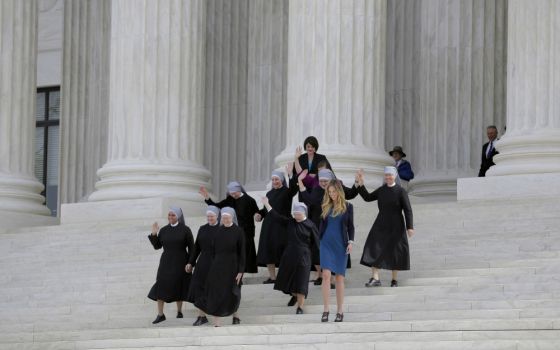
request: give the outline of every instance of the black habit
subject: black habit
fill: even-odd
[[[309,280],[309,274],[312,264],[312,257],[311,250],[319,250],[319,244],[318,231],[315,225],[308,219],[298,222],[293,218],[281,215],[273,209],[269,212],[268,217],[276,224],[280,224],[286,228],[287,246],[281,258],[280,265],[276,281],[274,285],[274,289],[279,290],[287,294],[297,293],[307,296]]]
[[[245,271],[243,272],[252,273],[258,273],[256,254],[256,250],[254,241],[255,233],[254,214],[258,213],[259,210],[255,200],[246,193],[244,193],[240,198],[236,199],[229,195],[223,200],[218,203],[213,202],[212,199],[204,200],[209,205],[213,205],[219,208],[227,207],[231,207],[236,211],[239,227],[243,229],[245,236]]]
[[[408,241],[406,230],[413,229],[413,215],[407,192],[400,185],[396,184],[392,187],[384,185],[369,194],[363,185],[358,188],[360,194],[366,202],[378,201],[379,213],[369,233],[365,243],[362,257],[360,263],[366,266],[389,270],[410,270],[410,261]],[[403,219],[403,211],[405,219]]]
[[[188,297],[187,301],[194,304],[197,299],[203,295],[206,281],[212,261],[214,252],[214,239],[219,229],[219,225],[217,224],[213,226],[206,224],[201,226],[198,232],[195,243],[193,253],[190,255],[189,262],[195,269],[191,280]]]
[[[235,225],[228,227],[220,226],[216,233],[214,239],[214,255],[209,268],[203,295],[197,298],[195,302],[195,306],[207,314],[220,317],[229,316],[237,311],[240,303],[241,297],[240,285],[237,285],[235,278],[238,273],[243,273],[245,269],[245,236],[242,229]]]
[[[286,223],[275,221],[268,217],[266,208],[262,208],[259,213],[263,219],[260,234],[257,261],[258,265],[264,267],[269,264],[273,264],[279,266],[282,255],[287,243],[286,236]],[[291,208],[292,200],[298,189],[296,181],[292,181],[289,188],[285,186],[277,189],[272,189],[267,192],[266,196],[269,200],[270,205],[277,210],[279,214],[289,217],[291,213]]]
[[[194,246],[194,241],[192,233],[189,227],[179,223],[178,225],[174,227],[167,225],[160,229],[158,235],[149,235],[148,237],[155,250],[163,248],[157,273],[156,282],[149,292],[148,297],[153,300],[162,300],[168,303],[176,301],[183,301],[187,299],[189,288],[189,283],[191,275],[186,273],[185,269]]]

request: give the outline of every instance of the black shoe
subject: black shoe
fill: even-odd
[[[334,322],[342,322],[343,320],[343,313],[337,313]]]
[[[270,278],[266,279],[268,280],[263,281],[263,284],[274,284],[275,282],[275,280],[273,280]]]
[[[391,283],[391,287],[398,287],[398,283],[397,280],[392,280]]]
[[[322,284],[322,278],[320,277],[314,280],[314,285],[318,286]]]
[[[331,291],[332,290],[336,289],[336,287],[334,283],[331,283],[330,286]]]
[[[303,312],[302,308],[298,307],[297,306],[296,314],[303,314]]]
[[[195,322],[194,321],[193,326],[200,326],[204,324],[208,323],[208,319],[204,316],[199,316]]]
[[[183,315],[181,311],[178,311],[177,314],[176,318],[183,318]]]
[[[241,320],[237,317],[233,317],[232,323],[233,325],[237,325],[241,323],[240,322]]]
[[[154,321],[151,323],[156,324],[166,320],[166,318],[164,314],[160,315],[158,315]]]
[[[321,322],[328,322],[329,314],[329,312],[323,312],[321,319]]]
[[[296,304],[297,300],[298,299],[294,296],[292,296],[287,305],[288,306],[294,306]]]
[[[377,280],[373,278],[370,278],[368,282],[365,283],[365,286],[368,287],[376,287],[381,286],[381,284],[380,280]]]

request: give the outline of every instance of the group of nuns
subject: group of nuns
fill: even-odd
[[[372,276],[365,284],[366,288],[380,286],[379,269],[392,270],[391,287],[398,287],[397,272],[410,269],[408,238],[414,235],[412,211],[407,193],[398,183],[398,175],[396,167],[384,167],[384,185],[369,193],[364,185],[364,173],[360,170],[356,173],[354,185],[350,189],[336,178],[326,157],[316,152],[319,146],[316,137],[310,136],[304,140],[304,146],[296,149],[294,163],[286,167],[287,177],[283,171],[273,171],[271,177],[272,187],[261,200],[263,207],[259,209],[255,200],[247,194],[239,182],[229,182],[227,198],[215,203],[205,188],[201,186],[200,193],[208,206],[206,211],[207,223],[200,227],[195,241],[180,208],[171,207],[168,214],[169,224],[161,228],[154,222],[149,239],[155,249],[163,248],[155,283],[147,296],[157,302],[158,312],[154,324],[164,321],[164,303],[177,302],[177,318],[182,318],[182,301],[193,303],[198,310],[198,316],[193,325],[198,326],[208,323],[207,315],[214,316],[213,322],[216,327],[221,325],[221,317],[233,316],[232,325],[241,323],[237,313],[240,304],[243,273],[256,273],[259,266],[268,268],[269,277],[262,283],[273,284],[275,289],[291,296],[288,306],[297,305],[296,314],[303,314],[303,305],[308,293],[309,281],[321,286],[324,308],[320,322],[328,322],[330,289],[336,289],[337,312],[334,322],[343,322],[344,279],[354,241],[353,205],[347,201],[360,195],[366,202],[378,201],[379,213],[366,239],[360,263],[371,268]],[[254,249],[255,222],[262,222],[258,250]],[[310,281],[309,274],[314,269],[316,273],[315,279]],[[298,201],[292,202],[297,193]]]

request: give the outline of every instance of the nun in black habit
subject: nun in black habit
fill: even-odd
[[[155,250],[163,248],[157,273],[156,281],[149,292],[148,298],[157,301],[158,313],[156,319],[151,323],[155,324],[166,320],[163,311],[165,303],[177,302],[177,318],[183,318],[182,310],[182,302],[187,299],[189,287],[190,275],[187,271],[187,264],[194,247],[194,240],[190,228],[185,225],[183,214],[181,209],[176,207],[171,207],[168,213],[168,220],[169,224],[160,229],[156,221],[152,226],[152,232],[148,237]]]
[[[258,273],[255,244],[254,242],[255,232],[254,216],[259,210],[256,201],[250,196],[246,192],[239,182],[233,181],[227,185],[228,194],[226,198],[217,203],[212,200],[205,187],[201,187],[199,193],[204,197],[206,204],[215,206],[219,208],[230,207],[235,210],[239,224],[239,227],[243,229],[245,237],[245,272],[250,273]]]
[[[220,227],[214,238],[213,258],[209,268],[203,295],[195,300],[195,306],[207,314],[214,316],[214,326],[220,326],[220,317],[228,316],[233,314],[233,324],[239,324],[240,320],[237,314],[241,298],[241,290],[242,278],[245,267],[245,246],[243,230],[237,226],[237,222],[235,210],[230,207],[224,207],[221,211]]]
[[[311,221],[307,219],[307,208],[305,204],[300,202],[293,203],[292,212],[293,218],[282,215],[275,210],[269,202],[268,198],[264,197],[262,201],[266,208],[269,212],[268,217],[275,223],[286,225],[287,246],[281,259],[280,266],[274,288],[292,296],[287,306],[292,306],[297,302],[296,314],[303,314],[302,308],[308,292],[309,274],[312,264],[312,256],[311,251],[319,248],[319,240],[317,227]]]
[[[325,190],[331,180],[336,180],[334,173],[328,169],[321,169],[318,174],[319,180],[319,187],[312,188],[311,191],[307,190],[303,182],[303,180],[307,174],[305,170],[298,176],[299,200],[307,205],[308,208],[309,218],[317,227],[320,227],[322,210],[322,203],[325,196]],[[345,196],[346,200],[354,199],[358,194],[358,190],[355,183],[351,188],[345,186],[341,183]],[[321,270],[319,265],[314,263],[317,276],[314,281],[314,285],[321,285],[322,283]],[[313,261],[319,261],[319,250],[313,252]],[[351,268],[350,256],[349,254],[347,268]],[[334,283],[330,286],[334,289]]]
[[[254,215],[257,222],[263,221],[260,233],[257,260],[258,265],[268,267],[269,277],[263,284],[274,283],[276,279],[276,273],[275,268],[279,266],[286,243],[286,223],[281,221],[274,220],[268,217],[268,210],[264,208]],[[290,216],[290,211],[292,200],[298,189],[295,181],[292,181],[289,188],[286,183],[283,171],[274,170],[271,175],[272,189],[267,192],[266,196],[270,203],[279,214],[287,217]]]
[[[407,192],[396,181],[398,174],[397,169],[391,166],[384,169],[384,185],[369,194],[363,185],[363,174],[360,174],[358,192],[366,202],[378,201],[379,213],[369,233],[365,243],[362,257],[360,263],[372,268],[372,276],[369,281],[365,283],[366,287],[380,286],[379,269],[392,270],[392,276],[391,287],[398,287],[397,271],[410,269],[410,262],[408,238],[414,236],[413,221],[413,215]]]
[[[209,270],[213,259],[214,251],[214,241],[215,237],[218,233],[219,227],[219,219],[220,209],[214,206],[208,206],[206,211],[207,223],[199,228],[196,238],[193,252],[190,256],[187,268],[187,272],[191,272],[194,267],[194,272],[191,281],[187,301],[195,305],[197,299],[204,296],[204,290]],[[199,314],[192,326],[200,326],[209,322],[204,311],[199,309]]]

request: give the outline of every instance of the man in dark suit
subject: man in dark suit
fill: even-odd
[[[496,126],[492,125],[487,127],[487,136],[490,142],[485,143],[482,148],[481,165],[478,176],[480,177],[484,177],[488,169],[495,164],[493,160],[494,155],[498,154],[495,148],[495,143],[498,139],[498,131]]]

